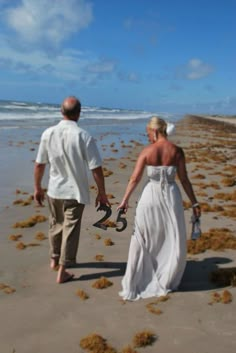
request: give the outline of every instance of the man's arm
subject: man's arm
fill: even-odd
[[[110,203],[107,198],[105,190],[105,184],[103,172],[102,167],[98,167],[94,169],[92,169],[92,171],[93,177],[96,183],[98,190],[98,194],[96,198],[95,205],[96,206],[99,204],[106,205],[110,206]]]
[[[40,164],[36,162],[35,161],[34,172],[34,199],[37,203],[38,205],[43,206],[44,196],[44,191],[41,186],[41,184],[45,170],[46,164]]]

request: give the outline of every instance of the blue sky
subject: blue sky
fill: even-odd
[[[65,96],[73,94],[79,97],[83,105],[136,109],[182,113],[192,112],[228,114],[236,114],[236,0],[76,0],[0,0],[0,99],[19,100],[34,102],[60,103]]]

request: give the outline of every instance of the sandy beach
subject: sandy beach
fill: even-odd
[[[83,220],[76,268],[71,269],[76,276],[73,281],[60,285],[56,284],[56,273],[49,268],[47,229],[48,207],[36,208],[31,198],[33,190],[33,175],[29,181],[20,177],[21,171],[19,165],[19,185],[12,184],[11,198],[15,199],[5,205],[0,214],[1,229],[0,304],[1,316],[0,353],[65,353],[99,352],[95,350],[88,350],[81,347],[81,340],[95,333],[105,338],[110,348],[104,349],[98,353],[164,352],[183,353],[234,353],[236,344],[236,206],[236,144],[236,129],[235,118],[229,121],[219,118],[192,115],[185,117],[176,124],[176,133],[169,139],[183,147],[186,157],[188,173],[202,208],[201,227],[203,233],[201,241],[193,243],[190,240],[191,228],[191,206],[181,186],[180,187],[183,197],[188,238],[188,258],[186,270],[179,291],[171,294],[161,301],[154,298],[132,302],[123,302],[118,295],[121,280],[125,270],[136,203],[145,180],[145,176],[130,200],[130,208],[126,216],[128,225],[124,232],[117,232],[113,226],[103,230],[92,226],[104,213],[97,212],[94,206],[95,192],[93,183],[91,183],[91,205],[86,207]],[[120,143],[119,148],[126,150],[123,158],[105,158],[104,163],[106,187],[112,206],[111,226],[115,221],[117,215],[116,208],[122,196],[139,152],[143,146],[132,139],[129,144]],[[146,330],[153,332],[154,338],[151,345],[136,348],[133,339],[136,334]],[[110,282],[110,286],[100,289],[94,287],[95,282],[103,276]],[[28,154],[27,166],[33,169],[34,150]],[[22,228],[21,222],[30,219],[36,224]],[[230,274],[220,275],[219,270],[233,268]],[[9,178],[11,173],[17,173],[13,166],[8,168]],[[108,150],[115,147],[108,145],[104,147]],[[12,147],[17,151],[17,143]],[[45,178],[44,187],[48,186]]]

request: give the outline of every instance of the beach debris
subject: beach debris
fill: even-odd
[[[109,170],[105,167],[104,166],[103,171],[104,177],[108,177],[114,173],[110,170]]]
[[[9,286],[7,288],[3,289],[4,293],[8,294],[12,294],[17,291],[16,290],[16,289],[13,288]]]
[[[106,341],[102,336],[95,333],[85,337],[80,340],[80,347],[86,350],[92,351],[96,351],[95,350],[103,352],[105,350],[106,346]]]
[[[78,289],[76,293],[77,296],[81,298],[79,299],[86,300],[89,298],[89,295],[84,291],[80,289]]]
[[[210,188],[214,189],[219,190],[220,188],[219,184],[216,182],[204,183],[200,182],[202,183],[193,183],[193,185],[199,187],[199,189],[203,190],[204,189]]]
[[[156,307],[157,303],[153,303],[155,302],[151,303],[150,303],[146,305],[146,307],[150,313],[158,315],[162,314],[163,312],[162,310]]]
[[[212,282],[218,284],[216,285],[225,286],[231,286],[235,287],[236,285],[236,267],[232,267],[230,268],[223,268],[215,270],[210,273],[209,278]]]
[[[114,199],[116,197],[112,194],[107,194],[107,198],[110,199]]]
[[[105,246],[113,246],[114,244],[114,243],[110,238],[106,238],[105,240],[104,238],[104,242]]]
[[[102,237],[98,234],[95,234],[95,238],[98,240],[102,239],[100,238]]]
[[[18,242],[20,243],[17,243],[16,248],[20,250],[23,250],[28,246],[22,242]]]
[[[156,300],[152,302],[147,304],[146,307],[148,310],[150,312],[154,314],[159,315],[163,313],[162,310],[157,307],[157,305],[158,305],[162,302],[164,302],[170,299],[170,296],[166,295],[167,296],[161,296]]]
[[[125,163],[121,162],[119,164],[119,168],[121,169],[125,169],[127,166]]]
[[[100,254],[98,254],[95,256],[95,260],[100,262],[104,261],[104,255]]]
[[[194,179],[204,179],[207,177],[205,175],[201,174],[195,174],[197,175],[192,175],[191,178]]]
[[[9,240],[14,241],[18,241],[21,237],[22,239],[22,234],[13,234],[9,235]]]
[[[107,340],[100,335],[98,334],[94,333],[85,337],[80,340],[80,347],[92,353],[117,353],[117,350],[107,344]]]
[[[187,240],[187,250],[189,254],[196,254],[204,252],[210,249],[216,251],[222,251],[226,249],[236,249],[236,237],[234,236],[232,231],[231,231],[227,228],[212,228],[207,232],[203,232],[201,236],[198,239],[194,240]]]
[[[28,247],[33,247],[40,246],[40,244],[38,243],[33,243],[33,242],[26,244],[22,242],[18,242],[16,246],[17,249],[19,250],[23,250]]]
[[[109,287],[113,285],[113,282],[109,281],[106,277],[99,277],[101,278],[97,280],[93,283],[92,287],[98,289],[104,289]]]
[[[29,192],[18,189],[16,189],[15,191],[15,195],[16,194],[28,195],[29,193]],[[33,195],[31,195],[31,198],[33,198]]]
[[[134,347],[138,348],[139,347],[144,347],[150,345],[151,345],[156,341],[157,337],[152,331],[148,330],[146,330],[136,333],[134,337],[133,338],[133,343]]]
[[[16,290],[8,285],[3,283],[0,283],[0,291],[1,289],[4,293],[9,294],[11,294],[15,292]]]
[[[221,212],[221,216],[222,215],[226,217],[234,218],[235,220],[236,216],[236,204],[231,204],[233,205],[229,205],[225,206],[225,207],[224,211]]]
[[[108,219],[103,222],[101,223],[103,224],[107,227],[114,228],[116,228],[116,223],[115,222]]]
[[[222,184],[227,187],[231,187],[236,185],[236,178],[234,177],[225,177],[227,178],[223,178],[221,181]]]
[[[32,242],[25,245],[28,247],[34,247],[41,246],[39,245],[41,244]]]
[[[228,201],[236,201],[236,190],[232,191],[234,192],[228,193],[222,193],[224,192],[217,193],[214,195],[214,199],[218,199]]]
[[[15,199],[17,200],[13,201],[13,205],[16,205],[27,206],[31,204],[32,204],[33,198],[32,200],[32,196],[31,196],[26,199]]]
[[[232,302],[233,298],[233,297],[230,291],[226,290],[224,290],[221,294],[217,292],[215,292],[211,293],[212,300],[207,304],[211,305],[215,303],[219,303],[228,304]]]
[[[137,350],[135,350],[132,346],[128,345],[128,346],[123,348],[121,352],[122,353],[138,353]]]
[[[25,228],[32,227],[37,223],[45,222],[47,219],[47,217],[43,215],[33,215],[33,216],[29,218],[24,221],[16,222],[13,226],[13,228]]]
[[[46,234],[42,232],[37,232],[35,236],[35,239],[41,241],[45,240],[46,239],[48,238],[44,235]]]

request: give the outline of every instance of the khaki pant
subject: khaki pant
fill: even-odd
[[[79,203],[75,200],[69,200],[55,199],[48,197],[49,211],[49,233],[50,255],[52,257],[59,257],[59,264],[61,265],[68,266],[76,263],[76,258],[79,242],[81,223],[82,216],[85,205]]]

